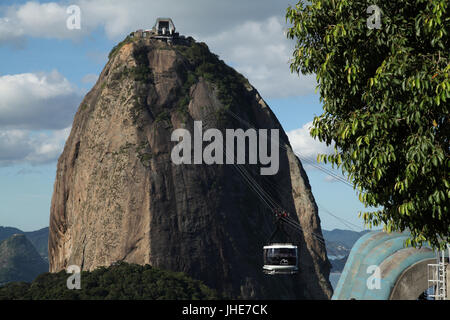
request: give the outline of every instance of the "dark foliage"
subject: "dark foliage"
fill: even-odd
[[[107,268],[102,266],[91,272],[83,271],[81,275],[81,290],[68,290],[67,285],[68,274],[64,271],[57,273],[45,273],[40,275],[31,283],[17,282],[8,284],[0,288],[0,300],[116,300],[120,299],[129,300],[140,300],[144,299],[155,300],[214,300],[222,298],[215,291],[209,288],[200,281],[192,279],[182,273],[163,270],[146,265],[127,264],[122,262]]]
[[[360,199],[365,206],[377,209],[360,213],[368,226],[384,226],[388,232],[410,230],[411,236],[405,244],[419,246],[428,241],[434,247],[444,247],[450,237],[450,153],[450,103],[450,36],[449,32],[450,16],[449,2],[444,0],[397,0],[393,1],[341,0],[323,0],[301,1],[294,7],[289,7],[286,16],[291,25],[287,36],[296,42],[291,71],[306,74],[316,73],[324,113],[314,119],[311,135],[328,144],[335,143],[335,153],[331,155],[321,155],[319,159],[339,167],[346,173],[360,194]],[[368,23],[371,19],[366,10],[370,5],[377,5],[380,12],[380,28],[369,28]]]

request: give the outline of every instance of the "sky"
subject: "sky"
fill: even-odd
[[[68,1],[1,1],[0,6],[0,226],[13,226],[28,232],[48,226],[56,165],[70,131],[74,115],[84,95],[91,89],[104,66],[110,49],[134,30],[151,28],[157,17],[171,17],[180,33],[207,43],[211,51],[248,78],[275,113],[287,134],[295,152],[308,159],[316,159],[317,153],[331,153],[333,148],[310,138],[309,129],[314,118],[322,113],[319,95],[315,92],[316,84],[315,75],[297,75],[290,72],[289,64],[294,46],[293,41],[286,38],[285,31],[288,26],[284,17],[287,6],[296,4],[295,0],[146,0],[72,0]],[[329,230],[337,228],[361,231],[364,227],[362,218],[358,218],[358,212],[365,209],[352,188],[304,162],[315,199],[318,204],[322,228]],[[66,11],[72,4],[80,8],[80,29],[69,29],[66,22],[74,11]]]

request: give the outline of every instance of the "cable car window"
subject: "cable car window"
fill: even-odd
[[[264,250],[264,263],[267,265],[297,265],[297,250],[294,248],[270,248]]]

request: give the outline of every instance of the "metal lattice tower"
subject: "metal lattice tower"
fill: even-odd
[[[443,300],[448,299],[448,290],[447,286],[448,282],[447,275],[448,261],[446,258],[446,254],[445,250],[436,252],[436,264],[428,264],[428,281],[429,287],[434,287],[434,294],[428,295],[436,300]],[[448,257],[450,257],[450,245],[447,245],[448,251]]]

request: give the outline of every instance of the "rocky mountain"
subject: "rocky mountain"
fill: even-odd
[[[12,227],[6,227],[0,226],[0,241],[2,241],[10,237],[15,234],[22,234],[24,233],[20,230],[16,228]]]
[[[344,268],[348,258],[348,255],[347,255],[342,258],[334,259],[330,259],[331,265],[332,265],[331,272],[335,273],[339,273],[342,272]]]
[[[228,296],[250,299],[259,298],[286,299],[329,299],[332,291],[328,278],[330,267],[325,248],[316,237],[321,234],[318,212],[305,171],[290,147],[287,136],[273,113],[254,87],[243,77],[210,52],[206,44],[196,42],[191,38],[183,44],[171,44],[147,38],[136,39],[128,37],[111,51],[110,58],[95,85],[82,102],[75,116],[71,132],[58,163],[51,208],[49,244],[50,271],[57,272],[73,264],[88,270],[122,261],[183,272]],[[171,151],[178,142],[170,141],[174,129],[186,128],[194,137],[194,121],[203,121],[203,128],[216,128],[222,132],[226,129],[248,129],[232,113],[259,129],[279,129],[282,147],[279,151],[279,172],[274,175],[260,176],[261,164],[243,166],[302,227],[303,234],[288,230],[292,241],[299,246],[299,274],[292,276],[267,276],[262,273],[262,249],[274,228],[273,214],[258,197],[234,165],[174,164],[171,160]]]
[[[28,282],[34,280],[35,277],[40,274],[48,271],[48,263],[44,261],[36,250],[32,243],[28,240],[26,236],[22,234],[15,234],[10,237],[0,242],[0,284],[3,283],[15,281],[24,281]]]
[[[336,273],[340,273],[343,269],[347,260],[349,254],[355,242],[362,236],[371,230],[365,230],[360,232],[349,230],[334,229],[331,231],[323,230],[323,234],[326,244],[328,257],[332,267],[330,272]]]
[[[372,230],[366,230],[358,232],[359,231],[346,230],[338,229],[334,229],[330,231],[326,230],[323,230],[323,235],[326,241],[339,243],[346,247],[351,249],[355,242],[362,236],[367,233],[371,231]]]
[[[33,245],[36,249],[40,256],[46,261],[48,261],[48,244],[49,228],[47,227],[34,231],[28,232],[24,232],[19,229],[11,227],[4,227],[0,226],[0,241],[6,239],[15,234],[24,234],[27,238]]]
[[[331,231],[323,230],[323,235],[325,240],[329,259],[334,260],[338,260],[347,257],[351,250],[355,242],[362,236],[371,230],[365,230],[360,232],[349,230],[334,229]],[[347,259],[345,258],[344,261]]]
[[[49,228],[47,227],[35,231],[27,232],[23,232],[26,236],[34,246],[43,259],[47,261],[48,263],[48,246]]]

